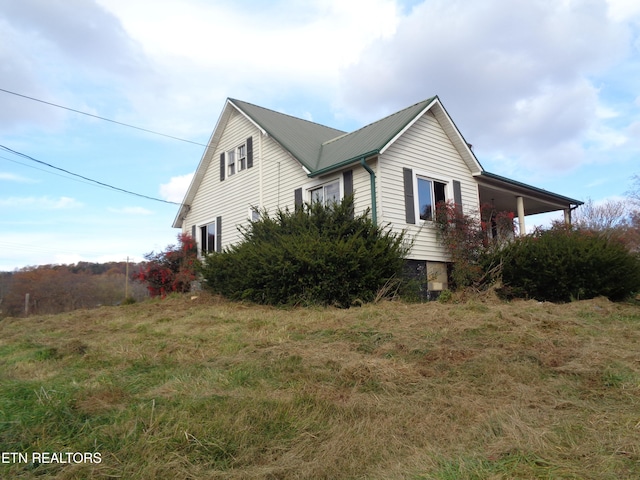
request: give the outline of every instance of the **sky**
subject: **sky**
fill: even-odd
[[[632,185],[631,177],[640,173],[640,2],[633,0],[272,0],[0,0],[0,272],[44,264],[141,260],[145,254],[175,244],[178,231],[171,226],[181,201],[228,96],[344,130],[350,131],[437,94],[485,170],[583,201],[599,202],[623,198]]]

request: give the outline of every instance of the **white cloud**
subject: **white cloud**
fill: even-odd
[[[182,202],[192,180],[194,173],[192,173],[170,178],[168,183],[160,185],[160,194],[163,199],[173,202]]]
[[[431,0],[419,4],[401,21],[392,37],[378,40],[365,50],[359,61],[343,70],[341,100],[344,109],[367,122],[438,93],[438,95],[467,140],[471,142],[480,158],[500,155],[518,159],[521,171],[564,170],[579,166],[586,158],[581,144],[609,107],[600,99],[599,85],[593,79],[627,55],[631,47],[631,28],[607,17],[609,5],[603,0],[580,0],[561,2],[518,0],[486,0],[482,2],[469,2],[462,0]]]
[[[7,181],[23,183],[31,183],[35,182],[33,180],[26,177],[8,172],[0,172],[0,181]]]
[[[155,212],[149,210],[142,207],[124,207],[122,208],[108,208],[108,211],[114,213],[118,214],[133,215],[151,215]]]
[[[82,203],[73,198],[64,196],[57,198],[53,198],[46,196],[41,197],[16,197],[0,198],[0,207],[15,208],[33,208],[49,210],[60,210],[83,207]]]
[[[635,17],[640,17],[640,4],[635,0],[607,0],[608,8],[608,14],[611,19],[615,21],[623,21],[631,19]]]

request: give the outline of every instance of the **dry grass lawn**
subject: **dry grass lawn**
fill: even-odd
[[[77,479],[117,478],[126,479],[493,479],[511,478],[640,479],[640,306],[598,299],[561,305],[528,301],[505,303],[490,295],[463,299],[454,304],[386,302],[345,310],[326,308],[281,309],[232,303],[202,294],[196,300],[182,295],[159,301],[52,316],[0,320],[0,450],[10,452],[101,452],[102,463],[0,463],[0,478]]]

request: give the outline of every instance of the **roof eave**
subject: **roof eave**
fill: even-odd
[[[431,109],[434,104],[438,101],[438,97],[434,96],[431,101],[421,111],[415,115],[404,124],[396,133],[386,140],[382,147],[378,150],[381,155],[416,122],[420,118],[428,111]]]
[[[547,190],[536,187],[483,170],[480,174],[473,175],[477,178],[485,178],[491,180],[494,184],[501,185],[499,184],[515,187],[518,191],[524,195],[528,194],[541,195],[546,197],[555,199],[559,203],[570,205],[579,206],[584,204],[584,202],[579,200],[554,193]]]
[[[376,155],[380,155],[380,149],[375,149],[348,159],[321,169],[309,172],[308,176],[312,178],[324,175],[331,172],[339,170],[345,167],[358,162],[363,158],[369,158]]]
[[[225,118],[229,115],[227,106],[231,105],[237,109],[237,106],[233,105],[229,98],[226,98],[225,104],[207,143],[185,196],[172,225],[173,228],[181,228],[185,216],[195,196],[195,193],[203,179],[208,166],[212,159],[212,155],[209,155],[209,150],[214,150],[217,143],[216,135],[219,133],[219,129]]]

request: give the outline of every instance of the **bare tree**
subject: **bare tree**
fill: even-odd
[[[637,174],[632,177],[632,186],[630,190],[626,194],[632,204],[638,209],[640,209],[640,175]]]
[[[603,232],[608,232],[627,227],[629,223],[630,211],[628,202],[620,200],[613,200],[609,199],[602,203],[596,203],[591,199],[589,199],[575,211],[574,223],[577,227],[582,229]]]

